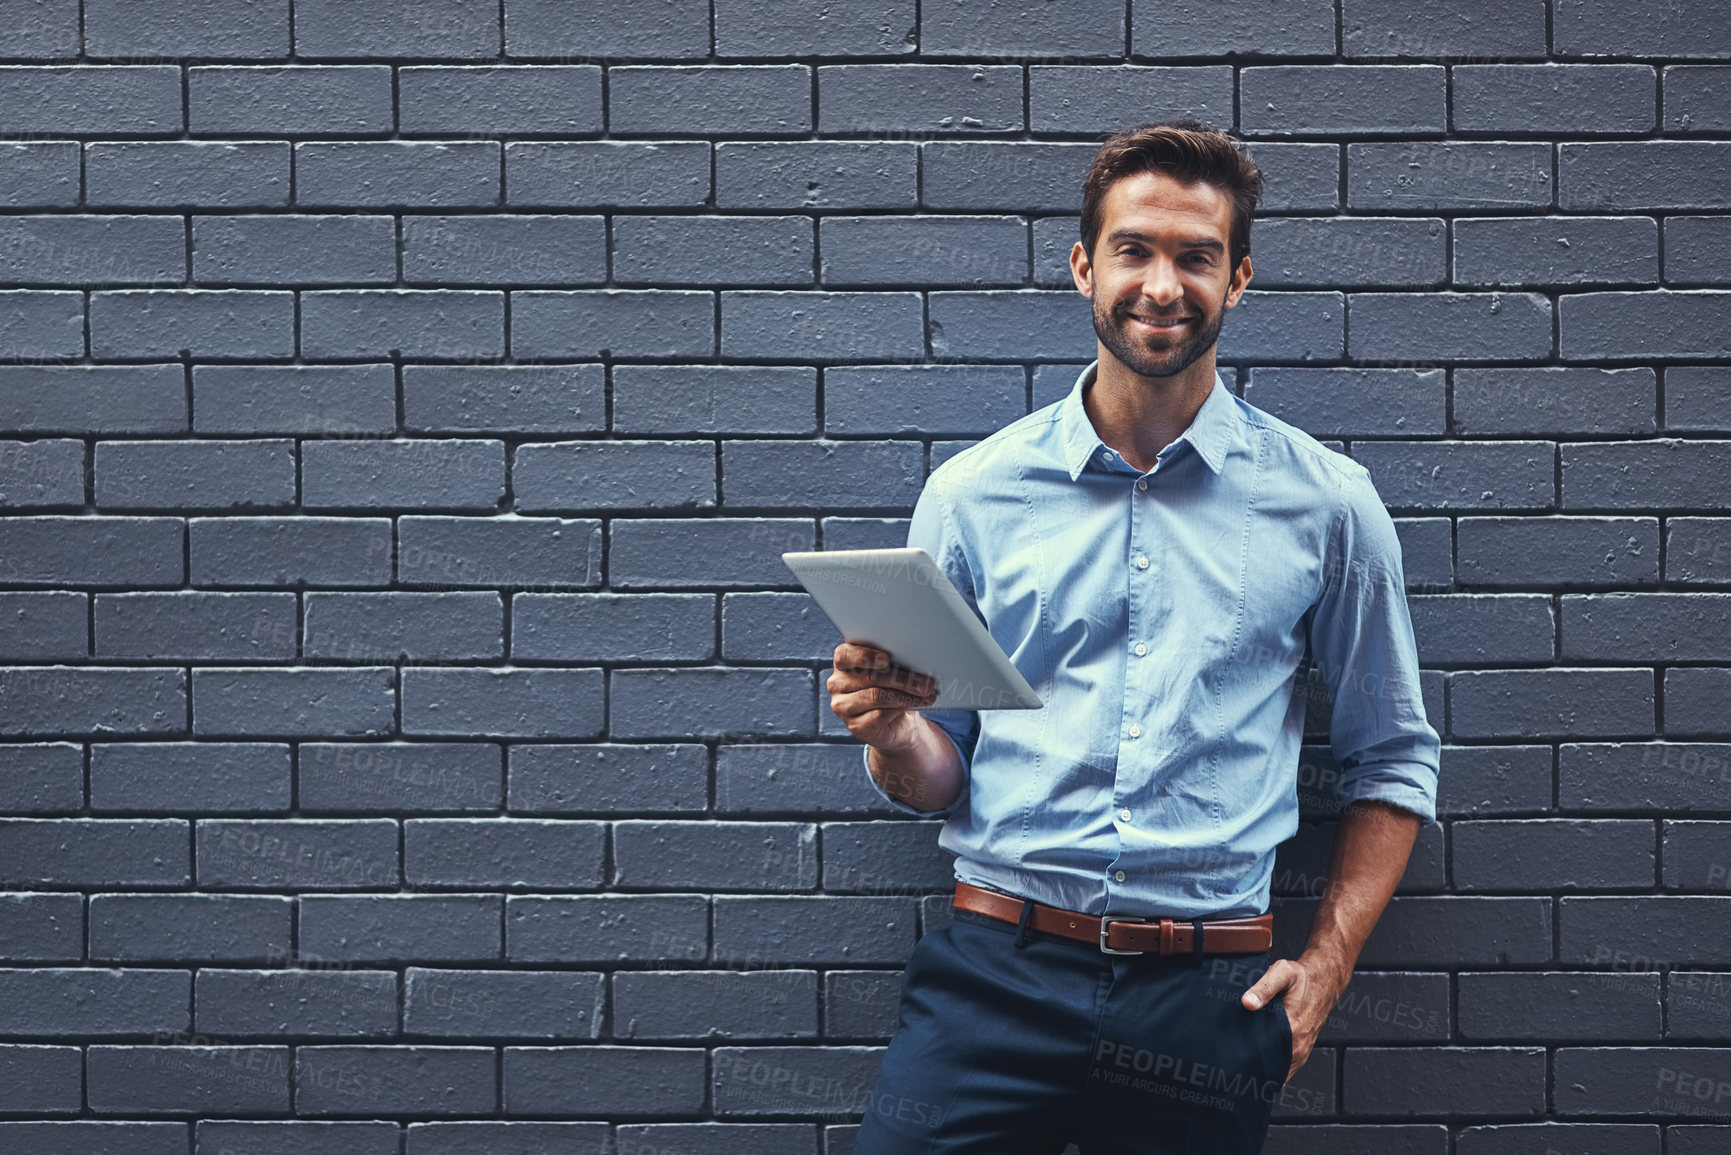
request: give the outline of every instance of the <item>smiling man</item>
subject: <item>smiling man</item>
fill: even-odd
[[[1258,1152],[1276,1102],[1300,1112],[1323,1104],[1286,1082],[1306,1061],[1405,865],[1419,826],[1434,819],[1440,739],[1425,717],[1395,529],[1364,468],[1234,395],[1216,371],[1216,338],[1251,280],[1250,225],[1262,176],[1238,141],[1188,119],[1122,132],[1101,146],[1084,181],[1080,239],[1070,257],[1076,289],[1091,300],[1098,351],[1067,397],[1010,425],[936,469],[916,505],[908,541],[932,554],[1045,702],[1042,711],[934,711],[935,686],[866,646],[837,646],[830,705],[862,743],[872,786],[900,811],[945,819],[938,842],[957,857],[953,922],[922,937],[905,968],[898,1022],[854,1147],[855,1155],[950,1153],[1054,1155],[1074,1140],[1085,1154]],[[1328,877],[1305,950],[1295,959],[1273,959],[1270,896],[1275,847],[1298,829],[1296,779],[1306,702],[1300,688],[1307,653],[1328,686],[1341,813]]]

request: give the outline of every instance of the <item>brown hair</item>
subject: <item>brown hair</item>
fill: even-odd
[[[1205,182],[1231,197],[1233,208],[1229,240],[1229,258],[1233,271],[1249,253],[1251,216],[1262,192],[1263,176],[1255,161],[1235,138],[1191,117],[1140,125],[1110,137],[1098,148],[1084,179],[1080,226],[1082,243],[1091,257],[1098,238],[1104,199],[1109,186],[1119,180],[1146,172],[1162,172],[1187,185]]]

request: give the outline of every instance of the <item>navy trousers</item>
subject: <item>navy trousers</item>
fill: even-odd
[[[854,1143],[854,1155],[1055,1155],[1073,1140],[1085,1155],[1255,1155],[1264,1143],[1273,1105],[1281,1099],[1292,1048],[1290,1024],[1280,998],[1256,1012],[1246,1010],[1238,999],[1271,963],[1272,953],[1172,958],[1108,955],[1091,946],[956,909],[952,925],[920,938],[904,971],[898,1021]]]

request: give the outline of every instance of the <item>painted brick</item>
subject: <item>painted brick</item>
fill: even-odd
[[[602,1123],[460,1122],[442,1123],[409,1123],[407,1151],[412,1155],[607,1155],[608,1127]],[[396,1133],[393,1129],[391,1140],[396,1143]]]
[[[401,879],[397,850],[398,824],[387,819],[347,820],[276,820],[200,819],[195,829],[195,868],[198,885],[215,889],[292,889],[296,890],[393,889]]]
[[[601,582],[601,527],[599,521],[580,519],[404,516],[398,519],[398,580],[405,585],[508,587],[581,588],[596,586]]]
[[[294,295],[287,292],[242,290],[140,290],[93,292],[89,307],[90,349],[97,358],[173,358],[186,355],[222,359],[287,359],[294,354]]]
[[[248,736],[322,737],[383,735],[392,728],[396,697],[394,670],[388,667],[344,669],[277,669],[212,666],[192,671],[193,727],[198,736]]]
[[[1081,0],[1075,4],[1060,6],[1020,0],[931,0],[920,8],[919,48],[922,55],[1001,56],[1120,57],[1125,39],[1125,10],[1112,0]]]
[[[391,527],[389,519],[296,517],[282,518],[220,518],[188,518],[192,583],[199,586],[278,586],[304,583],[323,586],[382,585],[390,581]]]
[[[399,812],[429,813],[497,810],[503,799],[500,746],[489,743],[302,743],[295,776],[300,811]]]
[[[1666,520],[1666,547],[1665,576],[1668,581],[1687,583],[1719,582],[1724,580],[1731,557],[1731,519],[1711,518],[1672,517]]]
[[[1291,217],[1261,221],[1253,229],[1255,282],[1265,287],[1352,286],[1439,286],[1447,279],[1448,260],[1442,219],[1369,218],[1365,219]]]
[[[1541,595],[1459,595],[1445,594],[1409,597],[1408,604],[1419,652],[1425,666],[1496,666],[1550,662],[1555,655],[1557,629],[1549,598]]]
[[[295,203],[302,207],[491,207],[499,203],[500,144],[486,141],[432,142],[382,141],[375,142],[303,143],[295,145]]]
[[[838,367],[825,370],[823,391],[826,433],[890,435],[942,434],[984,436],[1025,414],[1025,375],[1019,366],[914,366]]]
[[[578,136],[599,134],[602,129],[602,70],[593,65],[542,65],[522,67],[492,65],[478,68],[409,66],[398,70],[398,121],[402,134],[466,136],[500,134]]]
[[[286,744],[152,742],[135,744],[92,743],[90,754],[90,803],[92,812],[185,813],[288,811],[292,799],[290,751]]]
[[[82,809],[84,803],[83,760],[79,746],[71,743],[41,743],[0,745],[0,805],[9,813],[21,816],[72,812]],[[10,926],[9,916],[22,917],[26,908],[19,900],[10,904],[0,901],[0,929],[13,930],[16,938],[7,940],[25,943],[43,926],[27,931]]]
[[[1653,68],[1645,65],[1541,65],[1462,65],[1452,69],[1453,95],[1452,126],[1456,131],[1527,135],[1543,134],[1644,133],[1655,128],[1657,79]]]
[[[710,145],[705,142],[678,141],[649,143],[609,141],[535,142],[517,141],[505,145],[506,203],[513,207],[693,207],[704,205],[710,196]]]
[[[872,0],[838,9],[819,0],[722,0],[714,6],[716,56],[812,55],[892,56],[912,54],[917,47],[916,6],[913,0]]]
[[[739,669],[700,667],[681,669],[635,669],[614,671],[610,678],[609,735],[616,739],[671,739],[697,737],[728,737],[745,734],[767,736],[809,736],[812,728],[812,680],[810,671],[799,669]]]
[[[837,65],[818,68],[818,130],[824,134],[859,133],[877,137],[920,136],[943,133],[998,132],[1023,128],[1023,84],[1021,68],[1001,65],[891,65]]]
[[[290,1063],[288,1047],[186,1046],[97,1046],[89,1047],[86,1057],[86,1098],[91,1110],[116,1114],[177,1113],[231,1115],[287,1112],[289,1105]],[[222,1078],[237,1067],[252,1073],[246,1079]]]
[[[512,747],[509,756],[509,810],[514,814],[677,812],[705,810],[708,803],[708,750],[697,744],[586,744],[582,745],[526,744]]]
[[[1391,436],[1441,434],[1445,429],[1446,389],[1442,370],[1261,368],[1253,370],[1242,396],[1253,405],[1316,436]]]
[[[366,358],[375,359],[396,355],[428,359],[471,361],[501,357],[504,352],[504,294],[496,292],[385,289],[308,292],[301,295],[301,354],[314,359]]]
[[[1342,42],[1347,56],[1438,57],[1543,57],[1547,51],[1546,7],[1542,0],[1524,0],[1491,10],[1467,0],[1445,0],[1426,10],[1422,21],[1413,21],[1411,11],[1396,0],[1345,0],[1343,7]]]
[[[1726,725],[1727,707],[1731,705],[1731,671],[1719,668],[1681,668],[1664,671],[1664,733],[1669,737],[1693,737],[1710,738],[1725,737],[1731,728]]]
[[[1656,284],[1658,279],[1658,240],[1656,223],[1647,217],[1574,218],[1522,218],[1460,219],[1454,223],[1454,282],[1459,285],[1482,286],[1612,284]]]
[[[520,445],[513,453],[512,480],[516,508],[524,512],[578,509],[695,509],[715,506],[716,455],[711,442],[574,442],[556,443]]]
[[[1365,442],[1354,445],[1353,458],[1369,469],[1378,492],[1389,507],[1421,509],[1478,509],[1549,510],[1556,504],[1553,476],[1554,448],[1549,442],[1517,441],[1487,442],[1444,441],[1403,444],[1398,442]]]
[[[297,948],[308,960],[393,963],[407,961],[429,962],[490,961],[502,958],[501,911],[504,901],[501,895],[309,895],[299,899]]]
[[[1519,588],[1591,585],[1617,587],[1657,583],[1659,579],[1659,527],[1657,518],[1568,517],[1464,517],[1457,524],[1458,571],[1463,585],[1487,588]]]
[[[1336,47],[1334,5],[1326,0],[1223,0],[1179,0],[1158,10],[1139,9],[1133,14],[1132,51],[1137,57],[1180,55],[1220,56],[1246,54],[1332,54]]]
[[[1731,67],[1723,65],[1675,65],[1663,69],[1664,102],[1662,127],[1668,133],[1683,135],[1693,132],[1717,132],[1731,127]]]
[[[154,509],[237,508],[283,506],[294,503],[294,444],[288,440],[250,440],[171,442],[98,442],[94,456],[96,504],[109,509]]]
[[[719,208],[785,209],[789,208],[910,209],[919,204],[919,146],[912,142],[859,142],[811,141],[807,142],[733,142],[718,144],[715,149],[715,200]]]
[[[714,656],[715,598],[708,594],[520,594],[513,598],[511,652],[513,659],[566,662],[711,660]]]
[[[200,285],[281,286],[360,284],[390,284],[396,280],[396,242],[394,222],[387,216],[343,215],[292,215],[210,216],[193,217],[192,232],[193,277]]]
[[[1559,56],[1652,55],[1691,57],[1722,57],[1731,51],[1731,13],[1705,0],[1679,0],[1666,6],[1638,7],[1626,0],[1565,0],[1557,6],[1552,41]],[[1632,19],[1638,10],[1640,19]]]
[[[206,967],[198,972],[194,997],[194,1011],[198,1032],[222,1036],[276,1037],[289,1036],[387,1037],[396,1033],[398,977],[394,972],[379,970],[229,970]]]
[[[491,818],[487,819],[412,819],[404,822],[404,877],[411,885],[468,888],[528,887],[557,890],[596,889],[602,881],[603,827],[599,822]]]
[[[9,285],[64,285],[95,286],[120,284],[171,285],[183,282],[186,274],[185,227],[178,218],[143,215],[69,215],[11,216],[0,221],[0,280]]]
[[[706,1052],[697,1048],[589,1046],[575,1047],[504,1048],[504,1107],[511,1115],[568,1115],[601,1114],[631,1116],[695,1114],[705,1103]]]
[[[0,145],[0,204],[8,208],[67,208],[77,205],[80,193],[81,148],[77,142],[61,141],[16,141]]]
[[[1032,211],[1073,212],[1079,210],[1081,181],[1096,149],[1091,145],[1036,142],[933,142],[921,144],[921,202],[924,207],[943,210]]]
[[[687,217],[615,216],[612,233],[614,279],[623,284],[721,285],[812,284],[813,259],[812,223],[806,217]]]
[[[721,745],[716,761],[716,812],[738,814],[857,815],[894,812],[867,784],[857,744],[760,744]]]
[[[1480,891],[1637,889],[1654,885],[1655,867],[1653,822],[1647,820],[1560,820],[1459,822],[1452,827],[1452,875],[1457,890]],[[1615,1034],[1607,1023],[1593,1035],[1603,1037]],[[1529,1027],[1517,1037],[1543,1036]]]
[[[1655,731],[1653,675],[1650,670],[1555,668],[1528,670],[1464,671],[1449,675],[1451,734],[1463,738],[1527,738],[1556,736],[1649,738]]]
[[[714,961],[756,959],[761,963],[838,964],[903,963],[914,942],[914,901],[904,897],[862,897],[779,896],[771,897],[718,896],[714,901]]]
[[[5,50],[5,56],[26,59],[46,58],[67,60],[80,54],[80,14],[78,8],[49,0],[8,0],[0,7],[13,31]]]
[[[0,993],[5,999],[0,1019],[6,1034],[42,1037],[111,1037],[185,1031],[192,1025],[187,1007],[191,993],[191,975],[186,971],[139,968],[118,969],[96,968],[50,968],[0,969]],[[75,1066],[73,1076],[75,1084],[79,1073]]]
[[[825,217],[820,223],[821,275],[826,286],[879,285],[1022,285],[1028,277],[1027,230],[1021,221],[992,217],[902,217]]]
[[[404,995],[404,1030],[406,1034],[430,1037],[461,1038],[479,1034],[517,1038],[549,1039],[597,1038],[603,1009],[604,975],[590,972],[550,971],[482,972],[410,968],[406,971]]]
[[[1385,360],[1463,358],[1506,360],[1541,360],[1552,352],[1552,316],[1550,302],[1542,295],[1527,293],[1357,293],[1350,296],[1349,352],[1354,357]]]
[[[89,911],[89,950],[91,959],[145,961],[261,961],[282,955],[289,950],[293,900],[285,896],[263,895],[163,894],[100,894],[91,896]]]
[[[709,898],[699,895],[599,895],[591,896],[513,896],[507,899],[506,930],[509,957],[513,962],[608,963],[627,961],[701,961],[709,955]]]
[[[6,584],[45,583],[80,586],[129,582],[139,585],[178,586],[184,579],[182,523],[172,518],[128,517],[28,517],[15,515],[0,520],[0,554],[9,560],[3,574]]]
[[[1563,808],[1583,811],[1647,809],[1669,812],[1689,812],[1718,809],[1714,799],[1719,796],[1731,757],[1731,748],[1710,744],[1644,742],[1599,744],[1579,743],[1560,747],[1558,794]]]
[[[627,820],[613,823],[612,885],[631,889],[768,891],[811,890],[818,882],[816,825],[791,823],[695,821],[688,822]]]
[[[1337,65],[1289,66],[1244,68],[1240,73],[1241,128],[1249,135],[1385,134],[1440,134],[1446,129],[1446,69],[1433,65]]]
[[[364,662],[404,658],[415,660],[501,658],[503,654],[503,599],[493,592],[393,593],[308,593],[304,599],[302,651],[306,658],[346,662]]]
[[[132,59],[189,56],[209,59],[286,57],[289,53],[289,6],[287,0],[270,0],[260,3],[237,0],[216,0],[173,6],[150,19],[140,19],[136,8],[119,0],[87,0],[83,15],[85,51],[90,57]]]
[[[1447,1116],[1468,1109],[1504,1116],[1537,1116],[1544,1112],[1546,1096],[1546,1052],[1538,1048],[1443,1047],[1435,1048],[1364,1048],[1347,1052],[1343,1105],[1348,1112],[1373,1112],[1393,1096],[1404,1095],[1412,1115],[1423,1117]]]
[[[1258,206],[1264,212],[1281,212],[1315,210],[1335,210],[1340,206],[1341,186],[1341,145],[1313,143],[1257,143],[1253,154],[1264,177],[1264,190]]]
[[[467,216],[451,217],[417,216],[404,218],[402,251],[403,279],[413,285],[544,285],[600,284],[606,279],[606,244],[603,218],[595,216],[504,215],[485,217]]]
[[[813,130],[811,71],[807,65],[781,65],[678,67],[621,65],[608,70],[608,129],[614,135],[699,135],[703,134],[800,135]]]
[[[183,660],[287,659],[295,656],[295,598],[289,593],[142,593],[96,594],[93,618],[96,657],[124,659]]]
[[[947,360],[1048,360],[1073,357],[1093,344],[1094,334],[1087,299],[1075,292],[1020,291],[936,292],[928,294],[928,332],[933,358]]]
[[[1731,431],[1731,409],[1726,403],[1731,397],[1731,370],[1726,367],[1673,366],[1665,370],[1666,400],[1665,424],[1668,429],[1687,430]]]
[[[1678,661],[1709,661],[1723,658],[1727,641],[1723,615],[1731,605],[1731,595],[1707,593],[1619,593],[1565,594],[1561,599],[1562,657],[1591,660]]]
[[[1721,471],[1708,464],[1723,452],[1724,442],[1661,439],[1626,443],[1566,443],[1562,450],[1563,508],[1571,510],[1587,509],[1722,508],[1731,504],[1731,489]]]
[[[80,65],[64,67],[9,66],[0,68],[0,132],[8,135],[55,136],[81,134],[170,137],[180,133],[184,117],[181,93],[181,70],[175,65],[153,64],[134,66]]]
[[[695,290],[609,290],[569,292],[531,291],[513,293],[511,353],[518,358],[586,358],[605,357],[676,358],[711,357],[715,351],[715,303],[714,294]]]
[[[566,58],[578,55],[608,58],[703,58],[710,54],[710,5],[704,0],[628,0],[604,10],[570,5],[559,0],[507,0],[504,6],[505,47],[508,56]]]
[[[811,433],[816,431],[816,370],[804,367],[619,365],[612,371],[612,414],[614,430],[619,433],[673,435]]]
[[[298,0],[295,12],[295,55],[302,57],[348,58],[394,56],[462,59],[492,57],[500,51],[501,35],[498,6],[478,0],[421,0],[415,4],[400,0],[359,8],[338,0]]]
[[[417,432],[446,433],[531,433],[594,432],[604,427],[606,414],[604,370],[599,365],[533,366],[448,366],[416,365],[403,367],[404,427]]]
[[[202,1121],[197,1122],[195,1155],[220,1155],[223,1150],[269,1152],[273,1155],[318,1155],[339,1150],[348,1155],[397,1155],[400,1143],[398,1126],[393,1122],[328,1122],[308,1121],[276,1122]]]
[[[371,1113],[425,1118],[492,1114],[498,1107],[497,1053],[492,1047],[424,1046],[322,1046],[297,1048],[294,1072],[296,1113],[309,1116],[353,1114],[358,1099]]]
[[[187,70],[187,119],[191,134],[230,137],[332,135],[351,137],[390,134],[394,121],[391,70],[380,65],[261,66],[194,66]]]
[[[0,353],[18,360],[44,360],[67,357],[81,357],[84,352],[83,325],[83,297],[79,293],[15,290],[0,292]]]
[[[1247,291],[1226,320],[1217,354],[1223,359],[1292,362],[1340,358],[1345,351],[1346,297],[1338,292],[1260,292]]]
[[[4,1084],[0,1084],[0,1110],[40,1115],[77,1114],[83,1107],[83,1054],[78,1047],[5,1044],[0,1046],[0,1073],[4,1073]]]
[[[89,205],[135,207],[276,207],[288,205],[290,186],[290,150],[286,142],[192,142],[119,142],[86,145],[84,161],[86,200]]]
[[[721,294],[721,355],[755,359],[830,360],[855,359],[916,360],[924,354],[920,297],[913,293],[812,293],[741,290]]]
[[[1535,368],[1456,369],[1454,376],[1453,414],[1456,432],[1463,434],[1650,434],[1655,431],[1655,380],[1651,368],[1613,369],[1547,367]]]
[[[806,593],[725,593],[722,600],[722,657],[729,661],[829,660],[841,638],[833,625]]]
[[[186,678],[183,670],[83,666],[10,666],[9,676],[0,686],[0,733],[28,736],[109,733],[184,733]]]
[[[1731,218],[1716,217],[1670,217],[1665,222],[1665,280],[1669,285],[1731,285],[1731,229],[1726,228]]]
[[[1542,208],[1552,205],[1551,145],[1539,143],[1467,142],[1356,142],[1347,145],[1347,204],[1354,209],[1395,210],[1468,210]],[[1591,206],[1564,203],[1564,207],[1586,208]]]
[[[81,660],[89,655],[88,599],[82,594],[60,591],[52,592],[0,594],[0,613],[7,615],[0,623],[0,645],[12,660]]]
[[[406,735],[446,736],[481,732],[500,737],[592,739],[602,730],[602,673],[594,669],[538,669],[430,668],[405,669],[403,676],[402,732]]]
[[[1178,67],[1035,65],[1028,68],[1029,126],[1037,132],[1108,133],[1130,124],[1189,116],[1228,130],[1233,126],[1233,77],[1230,68],[1220,66]]]
[[[1571,143],[1558,145],[1558,206],[1566,210],[1581,211],[1672,209],[1724,209],[1726,202],[1725,189],[1708,175],[1731,158],[1731,142],[1631,141],[1627,142]]]

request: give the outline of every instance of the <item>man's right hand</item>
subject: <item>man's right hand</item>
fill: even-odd
[[[925,723],[914,711],[931,706],[938,694],[933,678],[892,664],[888,653],[875,648],[844,642],[836,647],[833,659],[834,671],[825,686],[830,692],[831,708],[857,739],[889,755],[915,750]]]

